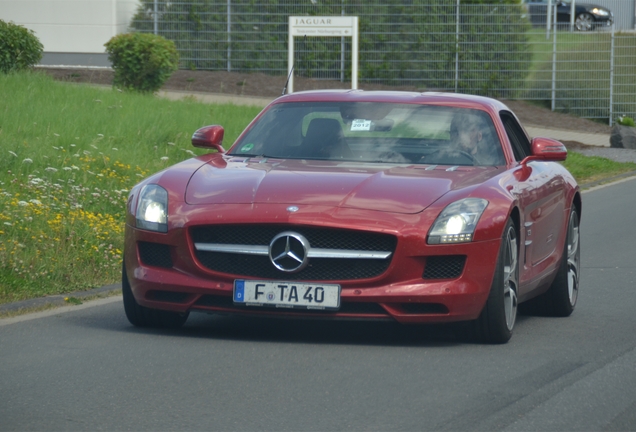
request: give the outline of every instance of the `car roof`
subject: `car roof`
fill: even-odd
[[[436,92],[422,92],[424,93],[401,91],[375,91],[353,90],[312,90],[293,93],[279,97],[272,103],[276,104],[296,102],[366,102],[389,103],[401,103],[435,105],[477,109],[488,111],[496,114],[502,110],[510,111],[508,107],[498,100],[481,96],[454,93]]]

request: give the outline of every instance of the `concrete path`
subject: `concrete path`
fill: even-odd
[[[236,105],[242,105],[264,107],[276,98],[268,98],[249,96],[244,96],[228,94],[220,94],[196,92],[172,91],[158,91],[159,96],[167,98],[171,100],[190,99],[206,103],[230,103]]]
[[[583,144],[604,147],[610,147],[610,134],[602,134],[586,133],[564,130],[559,130],[544,128],[537,126],[530,126],[524,125],[528,133],[532,137],[545,137],[555,139],[561,141],[575,141]]]

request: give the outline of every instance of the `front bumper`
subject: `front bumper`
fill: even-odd
[[[173,230],[167,235],[152,233],[127,226],[125,260],[128,278],[136,301],[144,307],[180,312],[195,311],[218,313],[302,318],[392,320],[402,323],[430,323],[472,320],[478,317],[486,301],[492,282],[500,244],[500,239],[452,245],[425,245],[420,238],[412,236],[399,237],[397,246],[389,268],[379,276],[365,279],[328,281],[341,285],[341,308],[337,311],[315,311],[234,305],[232,298],[234,280],[246,276],[219,273],[208,269],[197,260],[186,229]],[[434,258],[464,256],[465,260],[460,274],[451,278],[424,278],[426,267]],[[170,255],[164,260],[152,261],[152,266],[140,252],[140,244],[160,244]]]

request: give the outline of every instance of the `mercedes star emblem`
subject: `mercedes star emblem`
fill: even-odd
[[[305,237],[298,233],[288,231],[277,234],[270,243],[269,248],[269,258],[273,265],[278,269],[285,272],[296,272],[301,270],[307,266],[308,262],[307,254],[310,247],[308,240]]]

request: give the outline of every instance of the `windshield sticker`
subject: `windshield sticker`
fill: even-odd
[[[254,147],[254,145],[253,143],[249,143],[245,145],[239,150],[243,153],[246,153],[251,151]]]
[[[351,127],[350,131],[370,131],[371,129],[371,120],[357,119],[356,119],[352,121]]]

